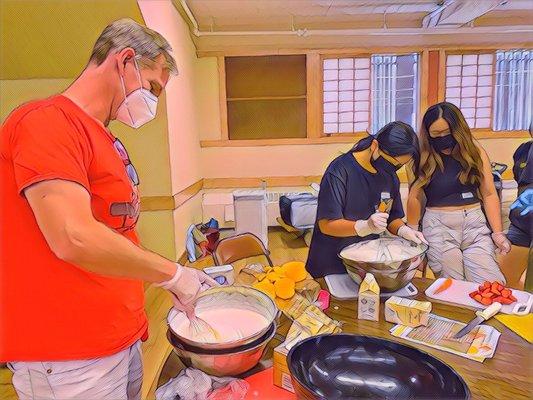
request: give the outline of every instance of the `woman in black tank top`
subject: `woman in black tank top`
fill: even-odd
[[[419,138],[421,147],[421,157],[418,176],[414,177],[410,190],[407,208],[408,225],[417,226],[422,222],[423,232],[430,244],[428,255],[429,266],[436,274],[456,279],[478,282],[499,280],[503,282],[504,278],[496,261],[495,250],[506,254],[510,249],[510,244],[502,230],[502,224],[499,199],[494,185],[489,158],[479,143],[474,140],[462,113],[454,104],[443,102],[430,107],[425,113]]]

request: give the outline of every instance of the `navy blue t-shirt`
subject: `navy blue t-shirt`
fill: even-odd
[[[533,167],[531,158],[533,153],[530,152],[533,141],[529,141],[524,143],[523,143],[518,147],[513,156],[514,163],[513,168],[513,173],[515,181],[517,182],[519,187],[529,185],[533,183]]]
[[[347,272],[338,255],[343,248],[351,244],[361,241],[375,239],[378,235],[343,237],[336,237],[327,235],[321,232],[317,222],[322,219],[332,220],[343,219],[354,221],[368,218],[373,214],[381,199],[381,192],[389,193],[393,201],[389,219],[389,223],[404,216],[399,189],[400,185],[398,177],[382,171],[372,173],[362,167],[350,152],[337,157],[328,167],[321,181],[318,202],[317,216],[309,251],[306,268],[311,275],[316,278],[331,274],[338,274]]]

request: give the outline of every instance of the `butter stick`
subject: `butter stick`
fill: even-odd
[[[410,327],[427,326],[432,306],[430,302],[425,302],[401,298],[396,296],[391,296],[385,303],[385,321]]]

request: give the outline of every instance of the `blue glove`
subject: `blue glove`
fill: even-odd
[[[533,210],[533,188],[528,188],[522,193],[510,207],[511,210],[518,208],[519,209],[523,209],[519,215],[523,216],[527,214]]]

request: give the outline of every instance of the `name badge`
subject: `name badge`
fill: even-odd
[[[462,198],[465,199],[472,198],[475,196],[470,192],[465,192],[463,193],[462,194]]]

